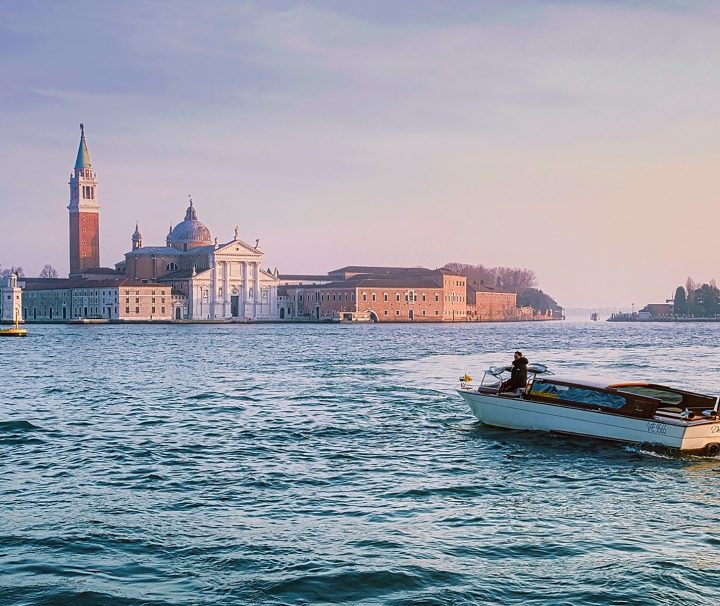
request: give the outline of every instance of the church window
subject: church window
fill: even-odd
[[[439,300],[439,295],[437,292],[435,295],[435,302],[439,302],[440,298]]]
[[[136,304],[140,302],[140,300],[138,296],[137,298],[136,296],[135,301]]]
[[[388,295],[389,294],[385,293],[383,295],[384,302],[388,302]]]
[[[125,302],[127,304],[129,304],[130,300],[129,297],[126,297]]]
[[[151,313],[154,314],[156,313],[156,308],[153,306],[151,310]]]
[[[302,302],[303,302],[303,296],[301,293],[299,296],[299,301]]]
[[[139,307],[135,307],[135,313],[138,314],[139,314],[140,309]]]
[[[367,301],[367,293],[363,292],[362,295],[362,301],[365,302]]]
[[[398,292],[396,295],[396,302],[400,302],[400,295]]]
[[[127,314],[131,313],[130,312],[130,308],[127,306],[126,305],[125,312]]]
[[[426,302],[426,295],[424,292],[422,295],[422,301],[425,302]]]
[[[374,293],[372,293],[371,298],[372,302],[375,302],[376,300],[376,294]]]

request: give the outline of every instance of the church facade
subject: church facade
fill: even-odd
[[[277,291],[279,283],[277,272],[262,269],[263,253],[259,246],[259,239],[253,246],[239,239],[239,230],[236,226],[233,239],[221,244],[212,239],[210,231],[198,218],[197,210],[191,199],[183,221],[170,229],[164,246],[144,246],[138,224],[131,238],[132,248],[115,268],[131,280],[150,281],[171,285],[173,295],[173,320],[232,320],[245,321],[278,319]]]

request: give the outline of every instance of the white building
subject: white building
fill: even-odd
[[[0,322],[14,323],[16,319],[21,319],[21,312],[22,290],[20,287],[17,274],[11,273],[9,276],[0,278]]]
[[[279,283],[277,272],[262,270],[263,253],[257,240],[254,247],[239,239],[239,229],[235,228],[234,239],[223,244],[213,241],[209,229],[197,218],[197,212],[191,200],[183,221],[170,230],[164,246],[142,246],[142,237],[137,225],[132,237],[132,250],[125,255],[125,260],[115,265],[128,279],[142,281],[147,280],[171,285],[173,293],[173,319],[207,320],[232,319],[249,321],[258,320],[274,320],[278,318],[277,288]]]

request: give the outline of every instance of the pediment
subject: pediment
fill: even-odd
[[[259,249],[252,246],[240,240],[235,240],[218,246],[215,252],[216,258],[218,254],[234,256],[252,257],[258,260],[263,257],[263,252]]]

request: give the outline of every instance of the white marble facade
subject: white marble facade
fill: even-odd
[[[189,319],[214,319],[273,320],[278,318],[277,291],[279,281],[276,276],[261,269],[262,255],[261,251],[236,239],[226,244],[220,245],[210,253],[209,268],[195,273],[188,279],[188,303],[187,310]]]

